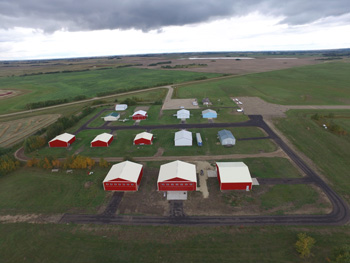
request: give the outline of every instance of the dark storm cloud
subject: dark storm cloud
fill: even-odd
[[[37,0],[33,1],[23,0],[0,0],[0,28],[26,27],[42,29],[49,32],[64,28],[70,31],[106,29],[128,29],[132,28],[141,29],[145,31],[171,25],[185,25],[234,16],[242,16],[255,11],[265,14],[286,17],[283,23],[295,25],[308,23],[328,16],[340,16],[350,12],[350,0],[238,0],[80,0]]]

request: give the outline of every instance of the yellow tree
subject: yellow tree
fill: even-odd
[[[301,258],[309,257],[311,254],[311,250],[315,243],[315,239],[311,237],[306,235],[306,233],[299,233],[297,242],[295,244],[296,249],[299,254]]]

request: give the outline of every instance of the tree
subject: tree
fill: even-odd
[[[102,168],[106,168],[110,165],[109,164],[104,158],[100,158],[99,162],[99,166]]]
[[[314,238],[311,237],[306,235],[306,233],[299,233],[297,242],[295,244],[296,251],[299,253],[301,258],[309,257],[311,254],[311,250],[315,243],[315,242]]]
[[[340,248],[337,248],[334,253],[333,259],[329,261],[332,263],[350,263],[350,245],[346,245]]]

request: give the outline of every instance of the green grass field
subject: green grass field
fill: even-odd
[[[314,113],[325,114],[333,113],[337,115],[345,116],[345,118],[335,119],[338,123],[344,123],[344,128],[348,129],[350,113],[349,111],[319,111],[311,110],[309,111],[287,111],[287,118],[276,121],[277,126],[289,139],[298,149],[304,153],[320,168],[322,172],[327,178],[333,188],[344,197],[349,203],[350,199],[350,184],[348,180],[349,178],[350,162],[350,136],[348,135],[342,136],[334,134],[320,126],[310,118]]]
[[[87,175],[87,170],[74,170],[72,174],[66,174],[64,169],[58,172],[51,172],[51,170],[47,170],[31,168],[23,168],[15,172],[0,178],[0,214],[35,213],[57,213],[74,212],[96,213],[98,208],[106,202],[108,194],[104,191],[101,183],[106,174],[109,169],[94,168],[94,175]],[[86,182],[92,182],[91,186],[87,188],[84,186]]]
[[[15,111],[24,110],[24,106],[28,103],[57,99],[61,99],[65,98],[70,99],[79,95],[84,95],[88,97],[94,97],[97,93],[101,92],[123,90],[128,90],[137,87],[147,87],[161,85],[164,83],[179,83],[197,79],[203,77],[215,77],[220,75],[218,74],[189,72],[185,71],[175,71],[157,70],[134,68],[121,68],[117,69],[110,69],[94,71],[48,74],[20,77],[6,77],[0,78],[0,85],[2,89],[16,89],[28,92],[24,95],[3,100],[0,106],[0,113],[7,113]]]
[[[350,103],[350,91],[349,87],[350,77],[350,63],[342,62],[327,63],[269,72],[246,75],[215,81],[210,81],[203,83],[178,87],[176,92],[174,93],[176,98],[194,98],[201,99],[205,97],[209,97],[215,107],[221,104],[229,106],[233,104],[229,97],[244,96],[257,96],[269,102],[286,105],[341,105]]]
[[[327,258],[331,256],[334,249],[348,243],[350,232],[349,227],[296,227],[208,227],[198,226],[194,227],[162,226],[96,226],[58,225],[46,224],[40,225],[20,223],[16,224],[0,224],[1,245],[0,250],[0,262],[96,262],[184,262],[265,262],[272,263],[307,262],[314,263],[327,262]],[[313,256],[306,260],[299,259],[294,247],[299,232],[305,232],[316,240],[315,246],[312,250]]]

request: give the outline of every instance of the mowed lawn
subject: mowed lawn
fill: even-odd
[[[78,212],[91,213],[96,213],[99,207],[108,201],[107,194],[103,189],[102,182],[109,169],[96,168],[93,175],[87,175],[87,170],[74,170],[72,174],[68,174],[62,169],[58,172],[52,172],[48,170],[32,168],[23,168],[15,172],[0,178],[0,214],[44,213],[48,214],[53,213]]]
[[[90,262],[194,262],[266,262],[270,263],[305,262],[315,263],[326,262],[335,249],[347,244],[349,240],[350,230],[349,226],[341,227],[274,227],[270,226],[254,227],[233,226],[223,227],[216,227],[198,226],[194,227],[178,226],[122,226],[76,225],[32,224],[19,223],[15,224],[0,224],[1,245],[0,250],[0,262]],[[313,255],[306,260],[300,259],[294,247],[299,232],[303,232],[315,239],[316,243],[311,251]]]
[[[350,63],[346,62],[333,62],[321,64],[288,69],[262,73],[252,74],[214,81],[178,87],[174,93],[176,98],[196,98],[200,100],[204,97],[209,97],[215,106],[226,105],[232,105],[232,100],[228,97],[245,96],[257,96],[269,102],[278,104],[289,105],[346,105],[350,103],[350,91],[349,87],[350,79]]]
[[[203,77],[213,77],[220,76],[220,74],[190,72],[186,71],[174,71],[158,70],[135,68],[117,68],[113,69],[99,70],[80,72],[50,74],[45,74],[32,76],[14,77],[6,77],[0,78],[0,85],[2,89],[12,89],[23,90],[27,94],[3,100],[0,106],[0,113],[6,113],[15,111],[24,110],[27,103],[50,100],[61,99],[71,99],[76,96],[80,95],[84,95],[88,97],[93,97],[100,92],[121,91],[126,91],[136,88],[156,86],[162,85],[165,83],[179,83],[202,78]]]
[[[311,116],[316,113],[327,115],[332,112],[336,117],[334,121],[346,130],[349,130],[350,116],[350,111],[322,111],[311,110],[309,111],[287,111],[287,118],[283,118],[276,121],[277,126],[298,149],[305,154],[320,168],[322,173],[326,176],[332,187],[339,193],[350,203],[350,183],[349,179],[350,163],[350,135],[337,135],[324,128],[311,119]],[[338,115],[343,116],[346,118],[337,118]]]

